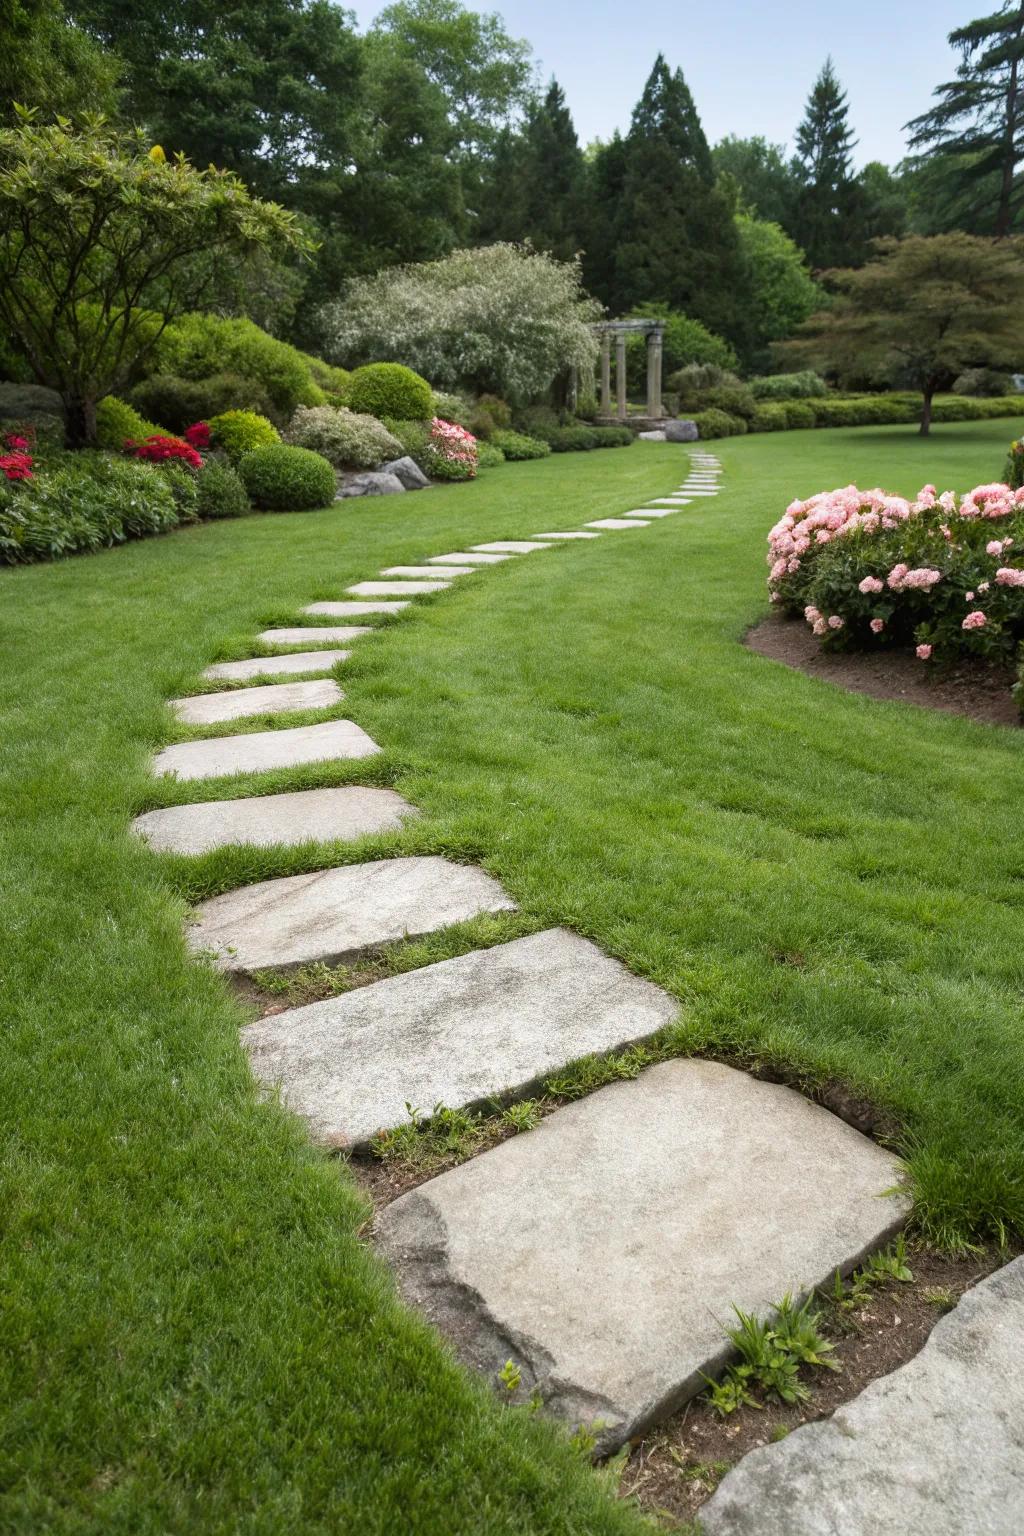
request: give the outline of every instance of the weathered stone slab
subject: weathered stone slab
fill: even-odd
[[[203,669],[203,679],[243,681],[276,675],[327,672],[350,656],[351,652],[345,649],[325,649],[265,657],[260,657],[215,664]]]
[[[436,566],[414,565],[399,565],[384,569],[381,573],[383,577],[435,578],[440,574]],[[445,578],[474,573],[480,568],[473,566],[453,566],[449,565],[444,567]]]
[[[404,456],[381,465],[379,473],[395,475],[407,490],[418,490],[430,487],[430,480],[411,456]]]
[[[347,592],[356,596],[375,597],[406,597],[447,590],[450,583],[442,580],[424,581],[399,580],[366,580],[346,588]]]
[[[335,502],[356,497],[386,495],[404,493],[406,486],[396,473],[378,471],[363,472],[342,477],[338,485]]]
[[[394,614],[409,606],[408,601],[356,601],[331,601],[314,603],[305,607],[302,611],[307,614],[338,618],[358,617],[370,614]]]
[[[553,540],[592,539],[602,537],[599,533],[580,530],[578,531],[564,531],[537,535],[538,539]]]
[[[639,440],[655,441],[662,442],[667,440],[666,432],[662,430],[652,430],[650,431],[643,431],[637,434]]]
[[[659,502],[670,502],[674,503],[682,500],[703,497],[712,497],[718,494],[717,490],[687,486],[684,489],[684,493],[677,496],[665,498],[657,498]]]
[[[287,646],[320,644],[325,645],[348,641],[374,632],[370,626],[350,626],[304,627],[299,626],[293,627],[269,629],[262,632],[257,638],[264,644]]]
[[[269,1087],[281,1083],[287,1104],[308,1119],[315,1138],[337,1146],[365,1144],[378,1129],[405,1122],[407,1102],[428,1113],[439,1103],[455,1108],[526,1090],[572,1059],[643,1039],[673,1020],[678,1005],[657,987],[634,976],[587,941],[561,928],[481,951],[477,951],[261,1021],[241,1031],[256,1074]],[[589,1179],[594,1177],[594,1148],[588,1152]]]
[[[551,547],[541,542],[524,540],[512,541],[498,541],[480,544],[472,547],[474,552],[494,553],[523,554]]]
[[[351,958],[374,946],[408,937],[416,937],[487,912],[515,910],[515,905],[498,883],[480,869],[431,856],[381,860],[266,881],[226,893],[198,906],[187,940],[195,950],[213,952],[220,970],[247,971],[269,967],[289,967],[317,961],[336,962]]]
[[[171,707],[178,719],[188,724],[213,724],[258,714],[269,714],[330,707],[343,699],[344,695],[336,682],[330,679],[323,679],[252,687],[172,700]]]
[[[679,509],[675,507],[650,507],[643,509],[624,513],[623,516],[630,519],[639,517],[651,519],[657,519],[672,515]]]
[[[499,563],[510,558],[509,554],[485,553],[475,551],[457,552],[435,557],[428,557],[427,563],[433,566],[442,565],[472,565],[479,566]]]
[[[461,1356],[493,1380],[509,1357],[521,1368],[523,1396],[537,1389],[551,1410],[572,1423],[590,1423],[602,1451],[610,1451],[693,1397],[728,1356],[722,1329],[734,1304],[764,1317],[787,1291],[801,1297],[887,1239],[908,1213],[909,1200],[881,1198],[897,1177],[897,1161],[854,1129],[793,1091],[706,1060],[671,1060],[556,1111],[531,1132],[514,1138],[395,1201],[376,1220],[378,1239],[405,1296],[450,1336]]]
[[[612,529],[614,530],[648,526],[649,524],[632,515],[630,517],[598,519],[587,523],[588,528]]]
[[[335,720],[319,724],[180,743],[165,748],[153,756],[152,767],[155,774],[171,774],[183,780],[200,779],[242,773],[266,771],[291,766],[338,759],[359,759],[376,754],[381,750],[364,731],[351,721]]]
[[[1018,1536],[1024,1525],[1024,1377],[1020,1364],[1024,1343],[1024,1259],[1018,1258],[965,1294],[953,1311],[939,1321],[921,1352],[906,1365],[873,1383],[828,1419],[799,1428],[779,1443],[748,1453],[701,1512],[702,1530],[713,1536],[945,1536]]]
[[[134,820],[133,829],[147,840],[153,850],[196,855],[214,848],[233,845],[271,846],[275,844],[298,845],[308,842],[352,841],[363,836],[395,830],[418,811],[392,790],[363,786],[346,786],[175,806],[145,813]]]
[[[666,440],[679,443],[697,441],[699,437],[699,431],[696,423],[691,420],[671,420],[666,422],[664,429]]]

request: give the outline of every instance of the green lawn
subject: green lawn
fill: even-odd
[[[1024,736],[845,693],[746,652],[738,639],[765,608],[764,534],[790,498],[853,479],[910,493],[926,480],[960,489],[998,477],[1015,421],[939,427],[929,442],[905,428],[780,434],[715,443],[726,470],[724,493],[641,531],[572,544],[470,577],[359,645],[344,671],[344,708],[387,749],[374,763],[275,776],[275,788],[358,779],[394,783],[426,812],[406,833],[297,858],[293,850],[162,862],[130,838],[127,820],[137,808],[227,792],[220,784],[156,789],[146,771],[149,751],[177,735],[162,700],[194,687],[207,661],[245,653],[247,635],[380,569],[490,538],[522,536],[635,507],[681,480],[686,455],[669,444],[558,458],[492,471],[475,484],[328,511],[213,525],[63,564],[0,573],[3,751],[0,767],[3,1055],[5,1257],[0,1525],[67,1532],[613,1533],[641,1529],[545,1422],[500,1411],[393,1299],[388,1280],[356,1237],[366,1210],[341,1166],[309,1150],[299,1125],[255,1097],[235,1036],[242,1014],[218,975],[189,961],[180,934],[185,900],[266,874],[397,850],[439,850],[479,860],[508,886],[530,923],[569,923],[681,998],[683,1040],[696,1050],[783,1061],[809,1080],[840,1077],[903,1123],[922,1228],[949,1241],[1024,1229],[1024,1037],[1022,967]]]

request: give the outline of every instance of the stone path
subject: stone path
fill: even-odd
[[[938,1322],[920,1353],[902,1368],[876,1381],[827,1420],[798,1428],[780,1443],[752,1451],[729,1473],[700,1515],[706,1536],[923,1536],[1019,1536],[1024,1526],[1024,1378],[1020,1362],[1024,1330],[1024,1258],[1018,1258],[967,1292],[952,1312]]]
[[[209,900],[197,907],[187,938],[194,949],[212,953],[220,969],[232,971],[293,967],[317,961],[338,964],[383,944],[421,935],[487,913],[515,910],[515,903],[482,870],[430,856],[398,858],[317,871],[253,884]],[[280,1032],[288,1032],[290,1015],[279,1016]]]
[[[601,1420],[600,1444],[610,1449],[696,1392],[723,1355],[720,1324],[734,1302],[763,1314],[786,1290],[801,1293],[879,1244],[905,1218],[906,1200],[881,1198],[897,1177],[896,1161],[858,1133],[796,1094],[709,1062],[674,1059],[553,1112],[539,1126],[394,1201],[378,1218],[375,1239],[394,1264],[402,1290],[448,1334],[465,1360],[493,1376],[511,1355],[551,1409],[573,1423]],[[676,1000],[566,929],[557,928],[410,971],[249,1025],[241,1035],[256,1077],[308,1121],[312,1136],[332,1147],[363,1147],[379,1129],[403,1123],[408,1108],[473,1107],[529,1093],[570,1061],[648,1038],[676,1017]],[[511,896],[486,872],[434,856],[381,858],[242,886],[201,904],[188,927],[188,943],[229,972],[337,961],[484,914],[516,910]],[[392,614],[492,564],[630,529],[651,528],[699,497],[717,495],[717,460],[693,455],[689,480],[672,497],[576,528],[430,555],[349,587],[345,600],[312,602],[301,611],[305,624],[262,631],[263,645],[300,648],[271,657],[214,665],[204,676],[256,685],[172,702],[180,719],[196,723],[299,708],[335,707],[343,695],[335,678],[259,685],[268,672],[331,669],[350,653],[328,648],[374,632],[366,626],[315,622]],[[175,806],[139,816],[133,827],[154,849],[188,855],[228,846],[340,842],[397,828],[415,809],[391,790],[352,786]],[[155,754],[153,772],[191,780],[373,755],[381,749],[354,721],[333,719],[312,725],[177,743]]]

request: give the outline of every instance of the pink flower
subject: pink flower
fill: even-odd
[[[978,588],[978,592],[982,593],[987,592],[990,588],[990,583],[986,581],[979,584]]]
[[[1024,587],[1024,569],[1003,567],[996,570],[995,579],[997,584],[1008,587]]]
[[[986,615],[981,610],[975,610],[968,614],[962,622],[962,629],[968,631],[979,629],[986,625],[987,621]]]
[[[933,648],[931,644],[921,644],[916,647],[916,655],[918,659],[925,661],[931,657]]]
[[[972,591],[965,593],[965,602],[973,602],[975,599],[975,593]]]
[[[826,633],[828,627],[824,618],[820,617],[813,622],[812,631],[816,636],[820,636]]]
[[[890,572],[887,578],[888,586],[894,590],[900,590],[909,568],[905,563],[898,563]]]
[[[991,556],[995,557],[1001,555],[1003,548],[1003,543],[999,540],[990,540],[986,546],[986,553]]]
[[[804,610],[804,616],[807,622],[811,624],[815,623],[821,616],[820,612],[814,605],[808,605]]]
[[[842,617],[832,614],[827,621],[828,628],[837,631],[841,629],[845,626],[845,621]]]
[[[872,576],[866,576],[859,584],[858,590],[863,594],[870,594],[882,592],[884,584],[880,579]]]
[[[870,629],[875,634],[881,633],[885,626],[884,620],[880,618],[875,618],[870,621]]]

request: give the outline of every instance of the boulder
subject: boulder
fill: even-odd
[[[421,469],[410,456],[404,456],[382,465],[377,473],[394,475],[406,490],[416,490],[430,487],[430,481]]]
[[[697,425],[693,420],[667,420],[664,430],[666,441],[683,443],[699,441],[699,433]]]
[[[354,497],[377,495],[386,495],[404,492],[406,488],[397,475],[386,471],[372,471],[346,476],[339,484],[335,499],[337,501]]]
[[[639,440],[657,441],[662,442],[667,440],[667,436],[664,430],[641,431],[638,435]]]

